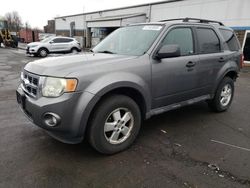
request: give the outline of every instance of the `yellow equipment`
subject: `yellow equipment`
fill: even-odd
[[[3,43],[5,47],[11,47],[16,48],[18,43],[16,39],[13,39],[13,38],[8,28],[8,25],[6,20],[0,20],[0,46],[1,48],[1,43]]]

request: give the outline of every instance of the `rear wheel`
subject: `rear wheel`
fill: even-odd
[[[71,51],[71,53],[75,54],[78,53],[78,49],[76,48],[72,48]]]
[[[43,57],[47,57],[48,53],[48,50],[44,48],[41,48],[41,50],[40,48],[38,52],[39,56]]]
[[[88,133],[89,139],[90,144],[98,151],[105,154],[113,154],[124,150],[132,144],[136,138],[140,129],[141,121],[141,115],[140,110],[137,104],[130,98],[126,96],[120,95],[114,95],[103,100],[98,106],[92,117],[92,119],[89,126],[90,126]]]
[[[225,77],[221,82],[218,87],[214,98],[212,100],[208,101],[208,103],[210,107],[213,111],[220,112],[226,111],[230,106],[234,95],[234,81],[229,77]]]

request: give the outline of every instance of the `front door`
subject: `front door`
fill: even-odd
[[[65,46],[64,39],[65,38],[55,38],[50,45],[50,51],[53,52],[59,52],[64,51]]]
[[[197,70],[196,66],[199,61],[199,56],[195,54],[195,49],[193,29],[190,27],[175,27],[170,30],[162,41],[160,45],[167,45],[174,44],[180,46],[181,53],[181,57],[166,58],[159,60],[152,59],[152,93],[153,97],[152,106],[154,108],[158,108],[162,106],[166,106],[171,104],[176,103],[197,97],[200,94],[196,92],[198,79],[197,78]]]

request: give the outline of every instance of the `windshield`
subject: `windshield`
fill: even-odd
[[[93,52],[98,53],[107,53],[123,55],[133,55],[137,56],[142,55],[147,52],[147,51],[150,47],[160,32],[163,26],[159,25],[139,25],[137,26],[132,26],[121,28],[115,31],[107,37],[94,48],[93,47]]]
[[[46,38],[39,42],[45,43],[49,42],[53,37],[48,37]]]

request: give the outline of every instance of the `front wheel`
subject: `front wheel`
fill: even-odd
[[[48,52],[45,48],[41,48],[38,52],[39,56],[42,57],[47,57],[48,53]]]
[[[90,143],[95,149],[101,153],[108,154],[113,154],[124,150],[130,146],[134,141],[139,133],[141,122],[141,115],[140,110],[137,104],[130,98],[126,96],[120,95],[115,95],[105,99],[99,104],[92,117],[88,133]]]
[[[210,107],[213,111],[220,112],[226,111],[230,106],[233,99],[234,93],[234,81],[229,77],[225,77],[221,82],[219,85],[215,94],[215,96],[212,100],[208,101],[208,103]]]

